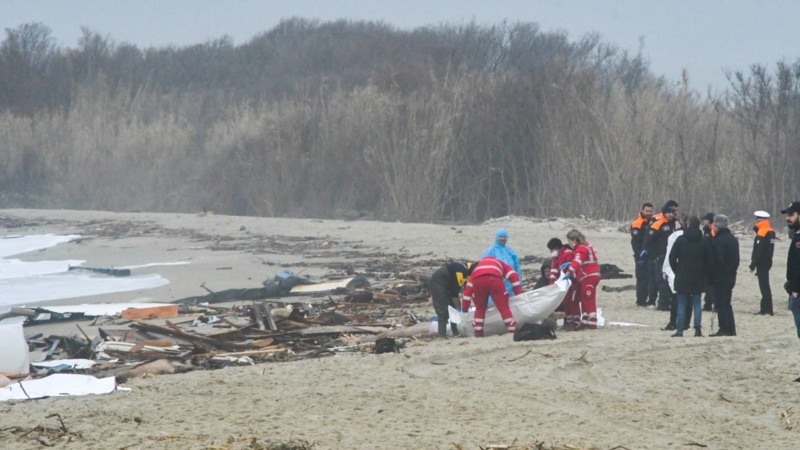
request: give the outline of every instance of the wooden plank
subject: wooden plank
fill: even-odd
[[[264,307],[263,301],[259,303],[254,303],[253,308],[254,315],[255,317],[255,321],[261,331],[266,329],[264,318],[265,305]]]
[[[290,291],[291,294],[306,293],[324,293],[332,291],[338,288],[347,288],[348,284],[355,278],[346,278],[346,279],[323,283],[304,285],[298,285],[293,287]]]
[[[273,317],[271,309],[271,306],[267,305],[264,309],[266,320],[267,318],[267,324],[270,330],[272,331],[276,331],[279,329],[278,328]]]
[[[145,319],[168,318],[173,318],[178,316],[178,305],[174,305],[160,306],[144,308],[134,308],[123,310],[119,316],[123,319]]]

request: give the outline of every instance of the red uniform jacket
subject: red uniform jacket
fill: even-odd
[[[574,253],[572,249],[566,246],[564,246],[558,251],[558,255],[552,258],[551,268],[549,276],[549,284],[554,284],[558,279],[560,275],[560,266],[565,263],[571,263],[574,257]]]
[[[462,297],[462,311],[467,311],[472,301],[473,288],[473,284],[480,281],[480,278],[490,276],[504,278],[508,279],[511,283],[515,295],[522,294],[522,288],[519,276],[510,265],[493,257],[486,257],[476,264],[473,268],[470,276],[465,286]]]
[[[571,277],[576,280],[581,280],[586,277],[592,275],[599,274],[600,270],[596,251],[590,243],[586,242],[585,243],[577,245],[574,250],[574,257],[569,268],[569,272]]]

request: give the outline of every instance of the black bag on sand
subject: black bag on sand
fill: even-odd
[[[513,340],[516,341],[551,339],[556,339],[556,334],[552,327],[543,324],[529,323],[524,323],[522,326],[518,328],[514,334]]]

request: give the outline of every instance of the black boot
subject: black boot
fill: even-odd
[[[697,337],[702,337],[701,328],[702,327],[695,327],[695,332],[694,336]]]

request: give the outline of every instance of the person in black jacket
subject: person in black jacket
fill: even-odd
[[[677,294],[677,311],[676,330],[672,337],[682,337],[687,319],[687,308],[691,301],[694,312],[694,320],[695,336],[702,336],[701,329],[701,295],[706,283],[708,268],[711,262],[711,248],[708,240],[704,239],[700,226],[700,221],[697,217],[693,216],[688,219],[688,227],[683,231],[683,235],[677,238],[673,245],[669,255],[669,264],[675,274],[674,287]]]
[[[790,204],[789,207],[780,212],[785,215],[787,225],[793,233],[787,256],[787,267],[785,288],[789,298],[789,307],[792,312],[796,328],[798,338],[800,338],[800,235],[800,200]]]
[[[701,224],[704,238],[710,243],[714,234],[713,225],[713,221],[715,214],[712,212],[708,212],[701,220]],[[704,289],[705,293],[703,300],[703,311],[707,311],[709,312],[713,311],[714,297],[713,288],[709,279],[708,278]]]
[[[714,219],[715,236],[712,240],[712,246],[713,258],[711,275],[715,298],[715,309],[718,314],[719,330],[715,333],[708,335],[713,337],[724,336],[736,336],[735,320],[731,303],[732,293],[736,280],[736,274],[740,261],[738,241],[728,228],[728,216],[717,214]]]
[[[655,304],[657,298],[657,310],[670,311],[671,293],[668,282],[663,276],[662,268],[666,255],[667,242],[670,234],[675,231],[677,207],[668,202],[662,209],[661,214],[655,215],[643,239],[643,253],[648,259],[649,292],[647,305]]]
[[[772,295],[769,280],[769,272],[772,266],[773,255],[776,236],[775,231],[769,222],[770,214],[765,211],[760,210],[754,212],[755,218],[755,225],[754,230],[756,234],[749,269],[751,273],[755,272],[758,282],[761,295],[760,308],[756,315],[773,315],[773,308]]]
[[[434,272],[430,279],[428,289],[431,296],[434,309],[437,315],[438,327],[438,335],[445,338],[447,331],[447,324],[449,320],[449,306],[460,307],[459,293],[461,288],[466,282],[470,275],[469,268],[465,264],[458,262],[451,262],[442,266]],[[452,335],[458,335],[457,324],[451,323]]]

